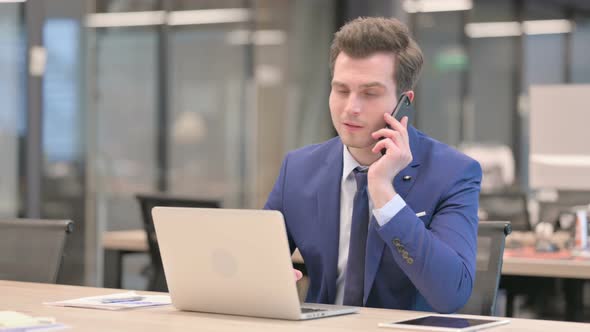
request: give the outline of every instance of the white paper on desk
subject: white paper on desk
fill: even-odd
[[[54,318],[50,317],[33,317],[19,312],[11,311],[0,311],[0,332],[21,332],[34,331],[38,332],[45,331],[53,331],[68,328],[67,326],[56,322]]]
[[[44,332],[55,331],[65,329],[69,329],[70,327],[66,325],[58,323],[53,324],[41,325],[26,326],[7,328],[0,328],[0,332]]]
[[[166,295],[140,295],[133,292],[125,292],[91,297],[87,297],[69,300],[53,302],[47,302],[43,304],[48,305],[70,307],[89,308],[107,310],[118,310],[145,307],[165,305],[171,304],[170,296]],[[103,303],[102,301],[106,299],[126,298],[135,296],[143,296],[141,300],[123,302],[111,303]]]

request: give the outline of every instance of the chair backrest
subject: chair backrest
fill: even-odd
[[[153,270],[148,286],[148,290],[161,291],[167,291],[161,258],[153,221],[151,211],[155,206],[180,207],[220,208],[220,202],[215,200],[206,200],[181,197],[175,197],[163,194],[137,194],[136,197],[140,205],[143,223],[147,235],[150,258]]]
[[[472,294],[467,303],[459,312],[464,314],[485,315],[493,316],[494,312],[499,283],[502,269],[503,255],[505,244],[505,237],[511,233],[511,222],[480,222],[478,228],[478,238],[476,266],[476,276]]]
[[[485,193],[481,192],[479,200],[479,213],[480,220],[488,221],[501,220],[509,220],[511,223],[511,228],[516,231],[528,231],[532,230],[528,208],[528,201],[525,193],[520,192]]]
[[[18,219],[0,220],[0,279],[47,283],[55,283],[61,263],[67,234],[73,231],[73,222],[69,220]]]

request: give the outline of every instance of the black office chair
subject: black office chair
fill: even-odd
[[[157,206],[180,207],[220,208],[220,202],[213,200],[200,200],[188,198],[173,197],[161,194],[137,194],[136,197],[140,205],[144,227],[147,235],[150,259],[151,263],[150,273],[148,286],[148,290],[167,292],[167,286],[158,244],[151,212],[152,208]]]
[[[61,264],[67,234],[71,233],[73,229],[73,222],[69,220],[18,219],[0,220],[0,279],[44,283],[55,283]]]
[[[503,255],[505,244],[505,237],[512,232],[510,222],[480,222],[478,229],[478,243],[476,265],[476,277],[472,294],[467,303],[459,312],[464,314],[485,315],[492,316],[494,315],[496,299],[502,269]]]
[[[521,192],[496,192],[492,193],[481,193],[479,200],[479,216],[482,221],[510,220],[512,229],[516,231],[532,231],[528,209],[528,201],[525,193]]]

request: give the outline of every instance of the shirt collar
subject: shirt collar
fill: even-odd
[[[360,167],[358,166],[362,167],[354,158],[349,151],[347,146],[345,145],[343,148],[343,166],[342,181],[344,181],[348,178],[355,168]]]

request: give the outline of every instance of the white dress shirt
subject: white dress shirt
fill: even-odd
[[[343,170],[341,184],[340,207],[340,226],[339,241],[338,262],[337,267],[338,271],[336,284],[337,290],[335,304],[343,304],[345,278],[348,255],[352,218],[353,202],[357,186],[353,171],[357,167],[361,166],[350,153],[345,145],[343,148]],[[397,214],[406,204],[404,200],[397,194],[393,198],[380,209],[373,209],[374,205],[369,194],[369,209],[379,225],[382,226]]]

